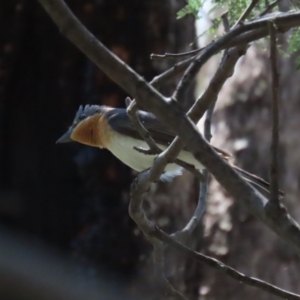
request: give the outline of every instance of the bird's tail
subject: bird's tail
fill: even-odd
[[[259,188],[267,193],[269,193],[270,189],[270,185],[268,182],[261,178],[253,174],[247,172],[235,166],[232,166],[234,170],[238,172],[243,178],[251,184]],[[282,197],[285,195],[283,191],[279,190],[279,196]]]

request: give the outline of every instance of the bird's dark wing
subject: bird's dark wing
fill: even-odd
[[[140,121],[143,125],[149,132],[156,143],[163,145],[169,145],[176,136],[174,132],[161,124],[153,114],[146,112],[142,111],[138,111],[138,117]],[[142,138],[135,128],[132,125],[125,109],[114,109],[106,113],[108,123],[112,129],[116,131],[121,134],[137,139],[142,139]]]
[[[164,125],[152,114],[148,112],[142,111],[138,111],[137,113],[140,121],[143,125],[149,132],[151,136],[157,144],[160,144],[165,146],[169,146],[171,142],[172,142],[176,135],[172,130]],[[125,135],[141,140],[142,138],[140,135],[132,125],[125,109],[112,109],[105,113],[110,127],[119,133]],[[217,153],[219,153],[224,159],[228,159],[231,155],[224,151],[217,148],[213,147]],[[186,146],[184,150],[187,150]]]
[[[156,117],[152,114],[147,112],[142,111],[138,111],[138,115],[139,119],[144,126],[149,132],[156,143],[167,146],[172,142],[176,135],[171,129],[160,123]],[[129,136],[133,138],[142,140],[140,134],[135,130],[131,124],[130,120],[125,109],[112,109],[105,112],[109,125],[116,131],[121,134]],[[247,172],[233,165],[231,165],[241,176],[252,184],[259,187],[263,190],[269,193],[269,183],[257,176]],[[228,160],[231,155],[224,151],[220,149],[213,147],[216,152],[226,160]],[[284,197],[284,193],[280,190],[279,191],[280,197]]]

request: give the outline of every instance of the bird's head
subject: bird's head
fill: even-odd
[[[91,146],[100,147],[105,147],[106,138],[107,132],[107,123],[105,117],[105,107],[100,106],[96,105],[87,105],[84,107],[80,106],[76,114],[72,124],[69,128],[67,132],[60,137],[55,143],[66,143],[74,141]]]

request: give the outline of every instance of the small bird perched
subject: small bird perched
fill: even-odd
[[[133,169],[139,172],[151,167],[154,159],[156,155],[146,155],[135,150],[134,147],[146,149],[147,145],[140,135],[131,124],[130,120],[125,109],[113,108],[104,106],[92,105],[86,105],[85,107],[81,106],[76,114],[73,123],[65,134],[57,140],[57,143],[65,143],[74,141],[91,146],[108,149],[111,152],[121,161]],[[172,130],[161,124],[153,114],[143,111],[138,111],[137,114],[140,121],[149,132],[159,148],[163,150],[167,148],[174,139],[176,135]],[[265,191],[269,192],[269,184],[264,180],[237,167],[232,165],[233,168],[245,179],[250,183],[260,188]],[[180,153],[178,158],[200,170],[204,168],[185,147]],[[181,174],[182,168],[172,162],[166,166],[165,172],[160,179],[165,180],[169,180],[176,176]],[[226,160],[231,156],[224,151],[217,148],[213,147],[218,154]]]

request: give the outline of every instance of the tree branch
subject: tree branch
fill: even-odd
[[[162,153],[162,151],[157,145],[151,136],[149,132],[143,125],[139,120],[136,114],[138,108],[135,100],[131,101],[129,97],[128,96],[125,100],[125,101],[128,105],[127,109],[127,113],[132,123],[132,125],[139,133],[143,139],[147,144],[149,148],[150,149],[145,149],[134,147],[135,150],[146,155],[154,155]],[[170,164],[172,162],[184,168],[194,174],[199,181],[205,181],[205,179],[203,175],[195,168],[195,166],[189,164],[179,159],[176,159],[172,160],[172,158],[167,159]]]
[[[220,90],[227,78],[231,76],[236,62],[237,62],[238,58],[232,54],[228,56],[228,50],[223,55],[221,63],[216,73],[210,83],[203,96],[195,102],[201,103],[204,101],[206,104],[211,103],[206,113],[206,117],[204,125],[204,137],[209,143],[211,139],[211,123],[213,112],[217,99]],[[199,191],[199,195],[198,199],[197,206],[193,215],[189,221],[183,229],[171,235],[172,237],[177,239],[183,242],[194,230],[200,221],[204,211],[205,207],[206,198],[208,182],[208,172],[204,169],[202,173],[205,178],[200,184]],[[197,115],[195,120],[200,116]]]
[[[163,290],[164,294],[173,298],[174,299],[183,300],[187,300],[183,295],[173,288],[165,276],[164,267],[164,246],[163,242],[155,238],[150,238],[154,248],[154,260],[156,268],[156,273],[158,277],[160,280],[160,285]]]
[[[205,112],[210,106],[210,105],[216,101],[219,93],[225,82],[228,78],[232,76],[235,66],[238,60],[241,56],[245,54],[246,48],[248,46],[241,46],[239,47],[232,48],[225,52],[221,62],[218,70],[211,80],[210,84],[201,96],[197,99],[195,103],[189,111],[188,116],[195,122],[199,120],[203,116]]]
[[[197,205],[194,214],[186,225],[182,230],[171,235],[174,238],[179,238],[180,241],[184,241],[186,237],[192,234],[196,227],[199,223],[203,215],[206,205],[206,201],[208,184],[209,174],[205,168],[202,172],[205,179],[203,182],[200,182],[199,189],[199,193]],[[213,102],[207,111],[204,126],[204,137],[209,143],[211,139],[211,123],[213,112],[216,102]]]
[[[195,103],[186,115],[194,122],[196,122],[201,118],[212,103],[215,102],[222,87],[225,81],[233,74],[233,70],[236,63],[240,56],[244,54],[246,46],[240,46],[226,51],[223,57],[219,67],[216,73],[212,79],[208,87],[204,93]],[[179,154],[184,145],[183,141],[177,136],[166,151],[168,157],[170,152],[174,153],[171,157],[173,160]],[[182,81],[178,86],[172,98],[173,103],[177,103],[176,99],[178,91],[183,92],[185,88],[182,88]],[[177,234],[180,235],[180,233]]]
[[[167,70],[163,73],[153,78],[150,84],[157,89],[160,89],[164,83],[165,84],[167,82],[180,74],[186,70],[189,65],[195,58],[197,56],[193,56],[181,62],[179,62],[175,64],[171,68]]]
[[[254,287],[272,294],[284,299],[293,300],[300,300],[300,295],[293,293],[289,292],[257,278],[247,276],[243,274],[231,267],[221,262],[216,259],[202,254],[198,252],[194,251],[180,243],[167,234],[156,226],[155,225],[155,230],[152,234],[152,236],[162,241],[171,246],[180,252],[193,259],[198,262],[202,263],[224,273],[228,276],[246,285]]]
[[[144,149],[143,153],[146,155],[149,154],[158,154],[162,152],[162,151],[157,145],[151,136],[149,132],[142,124],[139,120],[136,114],[138,107],[135,100],[133,100],[129,105],[127,108],[127,113],[129,117],[133,127],[137,130],[143,139],[147,144],[149,147],[149,149]],[[129,97],[127,97],[125,101],[127,100],[128,102]],[[140,150],[138,149],[134,149],[138,151]]]
[[[269,4],[268,4],[265,10],[259,14],[259,17],[263,16],[269,13],[274,8],[278,5],[281,0],[277,0],[273,2]]]
[[[234,25],[233,28],[234,28],[238,25],[242,23],[249,15],[254,8],[256,4],[257,4],[259,0],[252,0],[248,6],[237,21]]]
[[[173,102],[169,101],[160,94],[141,77],[100,43],[78,20],[65,4],[62,0],[38,0],[50,15],[64,34],[100,68],[113,80],[118,83],[121,87],[135,98],[139,106],[155,114],[159,120],[176,132],[197,160],[206,168],[211,172],[224,188],[235,197],[240,200],[256,217],[262,221],[272,229],[286,241],[300,254],[300,232],[298,224],[287,214],[283,214],[274,220],[268,217],[265,211],[265,207],[267,203],[267,199],[253,189],[221,158],[216,153],[202,137],[195,126],[182,110],[180,106]],[[289,13],[281,13],[263,18],[240,26],[226,34],[201,52],[197,59],[196,69],[210,57],[232,40],[235,36],[255,29],[266,28],[269,21],[273,20],[279,31],[283,31],[300,25],[300,11]],[[196,67],[192,64],[191,69]],[[151,180],[156,176],[151,176]],[[143,189],[140,196],[144,193]]]
[[[278,103],[279,77],[277,69],[277,58],[276,51],[277,53],[276,33],[276,29],[271,21],[269,25],[270,37],[270,59],[272,79],[272,101],[271,105],[272,123],[272,139],[270,151],[271,158],[269,174],[270,180],[270,201],[274,204],[279,205],[278,182],[278,155],[279,133],[279,110]]]
[[[239,26],[242,33],[236,32],[236,37],[233,33],[227,40],[227,36],[225,39],[225,42],[221,43],[218,49],[213,53],[209,55],[211,56],[219,51],[232,47],[249,43],[259,39],[265,37],[269,34],[268,27],[265,23],[261,28],[256,24],[253,29],[243,27],[246,24]],[[188,67],[191,62],[195,60],[196,56],[185,60],[176,64],[171,68],[163,73],[155,77],[151,82],[152,85],[157,88],[160,88],[162,84],[173,78],[182,72]],[[298,21],[293,17],[287,23],[281,22],[280,32],[282,33],[292,28],[300,25]],[[260,17],[264,16],[278,4],[281,1],[279,0],[270,4],[266,10],[258,16]],[[274,17],[269,17],[270,21]],[[216,42],[212,42],[210,45],[214,44]],[[201,48],[201,51],[205,49],[206,48]],[[259,19],[252,21],[253,23]],[[291,14],[290,12],[286,14]]]
[[[226,31],[227,33],[230,29],[230,26],[228,18],[228,11],[225,11],[221,16],[222,21],[225,33]]]
[[[297,13],[288,13],[288,17],[282,17],[286,14],[278,13],[274,13],[267,16],[262,17],[255,20],[239,26],[231,30],[223,36],[214,42],[209,45],[199,53],[194,61],[190,65],[187,69],[178,86],[172,98],[177,100],[177,101],[181,102],[181,99],[185,97],[185,94],[191,84],[197,73],[210,57],[215,54],[222,49],[235,37],[241,34],[249,31],[255,29],[268,28],[268,22],[272,21],[277,28],[280,33],[286,30],[287,24],[296,24],[300,25],[300,12]],[[295,18],[296,14],[299,19]]]
[[[185,300],[185,297],[173,288],[166,278],[164,274],[163,261],[164,261],[163,250],[163,246],[160,241],[150,234],[154,232],[155,226],[147,217],[143,208],[143,196],[149,189],[152,181],[157,181],[159,177],[164,170],[166,162],[161,154],[155,159],[153,166],[151,168],[139,173],[137,177],[133,182],[131,186],[131,191],[129,209],[129,213],[131,217],[136,223],[143,233],[151,243],[154,248],[154,260],[156,268],[157,274],[159,277],[161,286],[166,294],[175,298],[179,300]]]
[[[182,58],[182,57],[194,55],[199,53],[204,47],[202,48],[200,48],[186,52],[180,53],[174,53],[156,54],[151,54],[150,57],[152,60],[157,59],[162,59],[169,58],[173,59]]]

